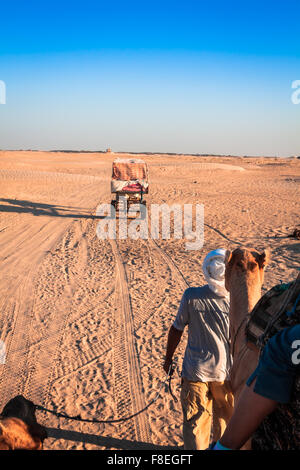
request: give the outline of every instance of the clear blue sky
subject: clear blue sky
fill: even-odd
[[[291,103],[292,82],[300,79],[300,5],[299,1],[175,1],[106,1],[98,0],[73,1],[12,0],[0,3],[0,80],[5,82],[7,91],[6,104],[0,106],[0,149],[104,149],[109,146],[116,151],[144,151],[256,155],[287,155],[300,154],[300,106]]]

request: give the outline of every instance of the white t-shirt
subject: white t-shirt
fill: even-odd
[[[176,318],[172,326],[178,330],[183,331],[186,325],[188,325],[188,342],[184,357],[182,371],[182,376],[188,380],[205,382],[214,381],[223,381],[229,379],[229,374],[232,364],[232,359],[230,351],[229,334],[229,300],[224,297],[220,297],[211,290],[207,284],[206,286],[195,288],[189,288],[184,292]]]

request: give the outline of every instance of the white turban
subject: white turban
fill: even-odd
[[[225,257],[226,249],[217,249],[210,252],[205,258],[203,264],[203,271],[206,281],[213,292],[220,296],[224,297],[228,297],[229,295],[228,291],[225,288]]]

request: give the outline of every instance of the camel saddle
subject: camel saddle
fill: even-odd
[[[246,338],[248,347],[262,349],[271,337],[284,328],[295,325],[300,323],[300,272],[297,278],[293,281],[289,283],[276,285],[265,294],[261,298],[257,303],[251,313],[246,326]]]
[[[296,280],[287,284],[282,284],[275,286],[266,293],[258,302],[252,311],[250,319],[247,324],[246,330],[247,344],[251,347],[259,348],[261,351],[271,337],[286,327],[293,326],[300,323],[300,272]],[[255,432],[252,438],[252,450],[299,450],[300,446],[300,375],[298,374],[295,379],[291,400],[288,404],[279,404],[275,411],[266,417]]]

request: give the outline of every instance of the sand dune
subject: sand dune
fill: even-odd
[[[300,161],[295,159],[175,156],[167,155],[140,155],[149,165],[150,192],[147,198],[148,203],[204,204],[205,218],[205,242],[202,250],[192,251],[185,250],[185,240],[99,240],[96,235],[97,219],[95,215],[98,205],[111,199],[110,188],[111,162],[118,154],[27,152],[0,152],[0,255],[1,261],[0,278],[1,298],[0,339],[5,343],[7,355],[6,364],[0,366],[0,406],[19,393],[39,404],[85,418],[109,420],[127,416],[136,412],[152,400],[165,377],[162,368],[168,329],[176,314],[181,295],[186,287],[203,284],[201,264],[207,252],[217,247],[234,248],[240,244],[260,249],[270,246],[272,259],[266,271],[264,289],[295,278],[300,259],[300,241],[288,237],[299,223],[299,195]],[[131,420],[116,424],[93,424],[68,421],[40,412],[38,420],[49,428],[49,437],[45,442],[45,449],[144,449],[182,446],[180,404],[174,402],[164,386],[160,397],[147,411]],[[177,352],[179,370],[186,339],[186,334]],[[179,399],[179,376],[176,371],[173,381],[174,392]]]

